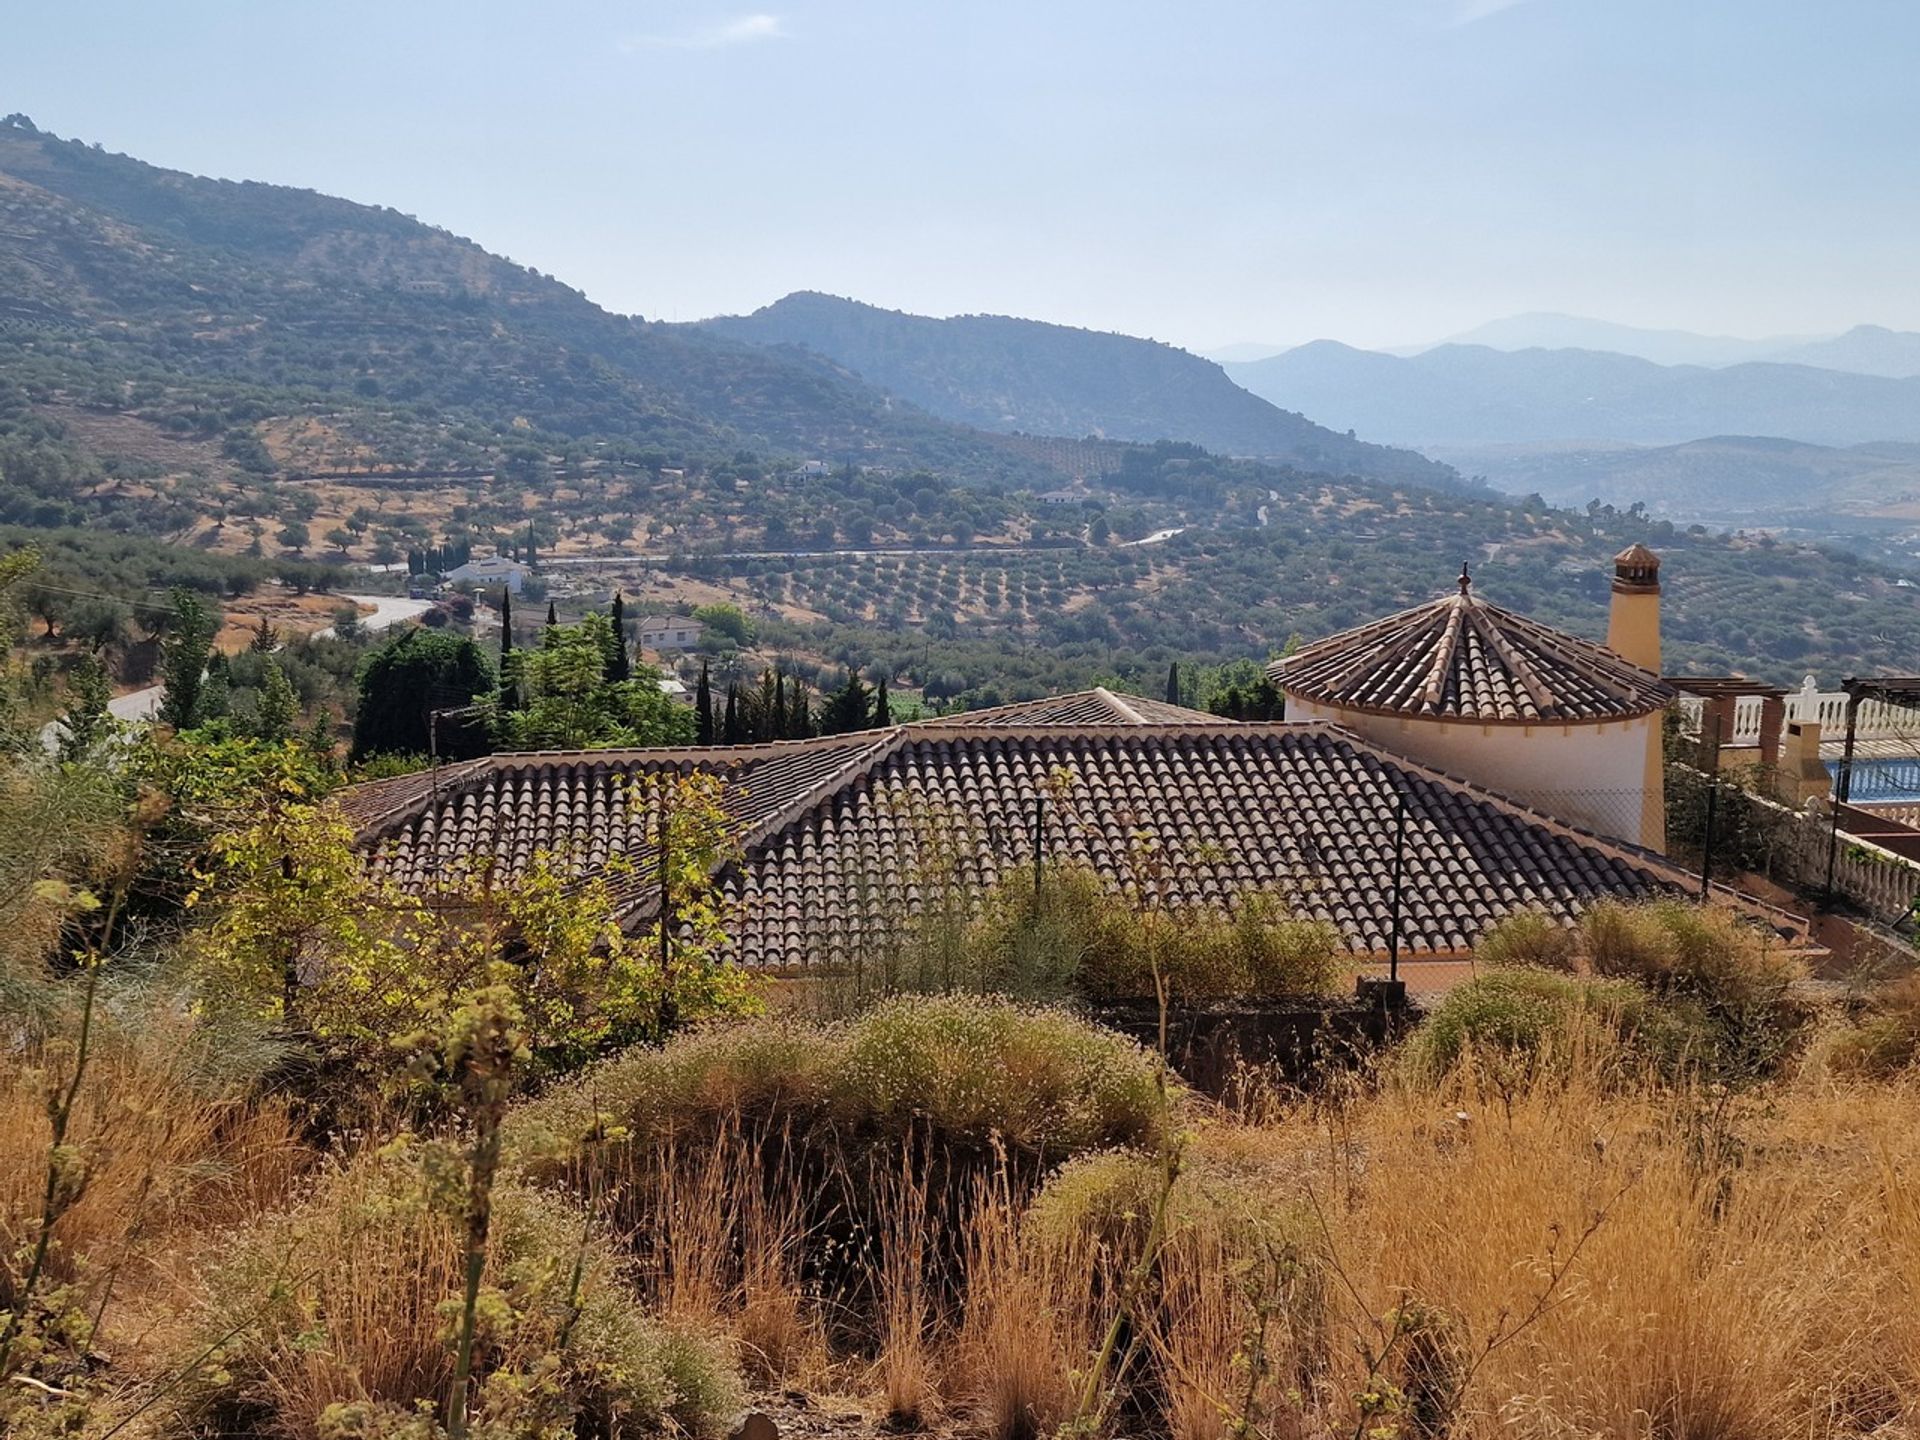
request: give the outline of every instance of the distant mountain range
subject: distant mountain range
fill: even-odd
[[[1159,342],[1015,318],[971,315],[940,319],[907,314],[823,294],[800,291],[749,315],[702,321],[705,330],[728,339],[777,348],[797,348],[828,359],[932,415],[989,431],[1150,442],[1165,439],[1190,441],[1219,453],[1275,460],[1306,469],[1447,485],[1458,478],[1419,455],[1371,444],[1315,423],[1289,407],[1276,406],[1236,385],[1217,364]]]
[[[1373,347],[1380,353],[1410,358],[1447,345],[1481,346],[1502,351],[1578,349],[1605,352],[1645,359],[1664,366],[1695,365],[1716,368],[1752,362],[1790,363],[1893,378],[1920,376],[1920,333],[1898,331],[1866,323],[1834,336],[1781,336],[1758,339],[1705,335],[1679,330],[1650,329],[1554,312],[1535,312],[1496,319],[1432,344]],[[1243,341],[1205,352],[1221,364],[1245,364],[1278,355],[1297,347]]]
[[[1661,515],[1682,522],[1761,524],[1801,523],[1815,515],[1870,515],[1905,506],[1920,508],[1920,445],[1887,442],[1840,448],[1766,437],[1716,436],[1669,446],[1527,446],[1438,447],[1434,453],[1467,473],[1483,477],[1495,488],[1514,494],[1537,493],[1550,503],[1577,508],[1594,499],[1624,510],[1637,502]]]
[[[1255,362],[1224,367],[1237,382],[1279,406],[1303,411],[1336,428],[1350,427],[1386,443],[1428,446],[1594,441],[1668,445],[1715,434],[1775,436],[1822,445],[1846,446],[1881,440],[1920,441],[1920,379],[1848,373],[1802,363],[1748,362],[1722,367],[1661,365],[1634,356],[1583,349],[1500,350],[1484,345],[1443,345],[1414,356],[1393,356],[1322,340]],[[1858,330],[1827,344],[1829,354],[1875,345],[1884,355],[1919,337],[1861,337]]]
[[[1837,336],[1748,339],[1628,326],[1582,317],[1543,312],[1506,317],[1450,337],[1443,344],[1483,346],[1497,350],[1568,349],[1603,351],[1645,359],[1664,366],[1694,365],[1715,368],[1758,362],[1794,364],[1893,378],[1920,376],[1920,333],[1898,331],[1865,323]],[[1403,355],[1425,353],[1421,348],[1388,351]]]

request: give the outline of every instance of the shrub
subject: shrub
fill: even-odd
[[[1548,970],[1570,972],[1577,968],[1581,937],[1576,930],[1537,910],[1522,910],[1506,917],[1482,933],[1474,952],[1476,960],[1497,967],[1528,966]]]
[[[446,1183],[446,1158],[436,1147],[401,1144],[328,1175],[308,1201],[236,1236],[210,1278],[188,1351],[191,1356],[218,1340],[218,1368],[197,1371],[180,1405],[185,1420],[323,1436],[435,1436],[413,1411],[443,1414],[453,1374],[452,1324],[461,1282],[460,1187]],[[713,1342],[642,1319],[606,1243],[592,1237],[579,1211],[559,1197],[509,1186],[497,1192],[481,1312],[484,1372],[477,1409],[479,1433],[556,1433],[570,1426],[601,1434],[676,1424],[695,1434],[714,1434],[740,1397],[730,1358]]]
[[[1812,1014],[1793,988],[1805,972],[1796,958],[1773,943],[1772,938],[1728,910],[1672,899],[1634,906],[1602,901],[1583,914],[1580,931],[1594,973],[1635,980],[1663,999],[1676,1014],[1690,1016],[1703,1027],[1697,1058],[1722,1079],[1758,1078],[1775,1072],[1798,1043]]]
[[[1889,1077],[1911,1066],[1920,1055],[1920,971],[1895,980],[1875,996],[1871,1010],[1836,1040],[1832,1059],[1837,1069],[1856,1074]]]
[[[1488,972],[1454,988],[1421,1025],[1408,1045],[1407,1061],[1414,1073],[1430,1081],[1439,1079],[1473,1056],[1485,1061],[1515,1062],[1530,1072],[1560,1060],[1581,1040],[1603,1037],[1630,1048],[1643,1031],[1664,1050],[1668,1045],[1666,1024],[1656,1021],[1653,996],[1631,981],[1591,979],[1526,968]]]
[[[806,1127],[830,1124],[844,1133],[897,1140],[916,1124],[957,1142],[984,1145],[997,1136],[1017,1146],[1058,1155],[1096,1146],[1150,1141],[1165,1121],[1151,1056],[1133,1041],[1057,1010],[1025,1010],[999,998],[896,996],[852,1020],[820,1025],[774,1018],[714,1028],[676,1039],[660,1050],[636,1050],[591,1071],[526,1107],[510,1123],[510,1134],[528,1155],[563,1153],[594,1126],[596,1109],[611,1112],[639,1146],[670,1133],[708,1132],[732,1119]]]
[[[891,966],[883,977],[894,988],[922,991],[963,987],[1045,1000],[1075,995],[1094,1000],[1152,998],[1156,964],[1175,997],[1186,1000],[1323,994],[1336,988],[1348,956],[1344,942],[1333,925],[1294,916],[1276,895],[1251,894],[1236,909],[1202,906],[1149,907],[1109,888],[1097,874],[1082,865],[1062,863],[1044,867],[1038,876],[1025,867],[1009,873],[995,885],[961,935],[953,936],[950,915],[930,910],[911,924]]]

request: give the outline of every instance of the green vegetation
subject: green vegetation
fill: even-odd
[[[465,733],[452,726],[443,734],[435,734],[435,712],[459,709],[494,694],[500,682],[486,656],[470,638],[423,629],[407,629],[366,656],[357,677],[358,702],[350,757],[356,762],[376,754],[409,755],[438,754],[447,758],[464,758],[455,743]]]
[[[1793,987],[1803,967],[1766,935],[1728,911],[1671,900],[1633,907],[1607,901],[1590,907],[1576,927],[1564,929],[1538,914],[1521,913],[1490,929],[1476,956],[1496,968],[1455,989],[1421,1030],[1412,1051],[1413,1063],[1431,1077],[1451,1072],[1469,1059],[1504,1071],[1516,1064],[1528,1073],[1566,1066],[1574,1049],[1595,1046],[1671,1074],[1704,1073],[1720,1084],[1748,1084],[1777,1073],[1803,1042],[1810,1012]]]

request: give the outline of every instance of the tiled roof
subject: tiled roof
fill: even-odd
[[[1119,724],[1126,725],[1195,722],[1206,724],[1219,723],[1219,716],[1162,701],[1114,693],[1101,686],[1088,690],[933,718],[920,723],[928,725],[977,727],[1016,724]]]
[[[741,836],[742,859],[721,877],[734,905],[729,927],[736,958],[753,966],[790,968],[844,963],[898,935],[902,920],[945,895],[976,896],[1004,872],[1033,862],[1037,809],[1044,853],[1085,862],[1114,885],[1163,884],[1168,899],[1229,906],[1249,892],[1278,892],[1297,912],[1334,922],[1357,954],[1379,954],[1387,946],[1396,808],[1407,809],[1401,947],[1406,958],[1460,955],[1499,916],[1531,906],[1569,917],[1595,899],[1680,891],[1693,882],[1659,857],[1571,829],[1476,788],[1373,748],[1334,726],[1209,721],[1158,725],[912,725],[850,737],[726,749],[500,755],[442,772],[439,785],[401,791],[389,780],[346,793],[372,868],[412,888],[431,888],[437,875],[484,856],[517,873],[548,851],[578,876],[622,852],[639,862],[616,887],[630,929],[649,924],[655,905],[644,858],[652,824],[630,801],[629,780],[661,769],[721,774]],[[1142,870],[1143,843],[1162,856],[1161,881]]]
[[[1500,724],[1621,720],[1653,713],[1671,704],[1675,693],[1656,676],[1603,647],[1566,634],[1473,596],[1463,576],[1460,592],[1318,641],[1271,666],[1270,674],[1287,695],[1348,710]]]

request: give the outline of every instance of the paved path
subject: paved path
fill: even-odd
[[[381,633],[402,622],[416,618],[432,607],[433,601],[404,597],[343,594],[338,598],[361,605],[371,605],[374,613],[360,617],[361,629],[370,633]],[[333,634],[333,626],[328,626],[313,633],[313,638],[330,638]]]
[[[1182,526],[1160,530],[1138,540],[1123,543],[1122,548],[1132,548],[1163,543],[1183,533],[1187,527]]]

